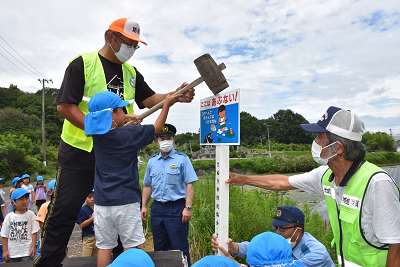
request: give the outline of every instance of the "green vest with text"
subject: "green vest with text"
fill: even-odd
[[[335,190],[329,180],[332,173],[331,169],[327,170],[322,179],[322,183],[330,221],[334,235],[334,239],[331,244],[336,244],[336,249],[340,265],[343,260],[345,266],[386,266],[388,247],[387,245],[379,248],[374,246],[366,241],[360,229],[361,223],[361,214],[365,192],[372,176],[378,173],[387,173],[377,166],[366,161],[351,178],[345,188],[339,209],[337,207],[335,198],[336,194]]]
[[[78,107],[85,115],[89,112],[88,107],[88,103],[91,97],[95,94],[102,91],[107,91],[107,85],[103,67],[97,51],[94,52],[81,54],[83,60],[84,68],[85,84],[83,98]],[[76,148],[89,152],[91,152],[93,148],[93,141],[91,135],[85,135],[83,130],[75,126],[65,118],[64,122],[61,137],[63,141]],[[133,102],[135,97],[136,75],[135,69],[129,64],[125,62],[122,64],[124,91],[124,99],[131,103],[126,107],[128,114],[133,114]]]

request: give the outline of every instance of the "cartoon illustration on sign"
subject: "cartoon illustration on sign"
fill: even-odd
[[[239,90],[232,92],[228,92],[224,95],[220,95],[205,99],[201,103],[201,136],[202,144],[235,144],[239,142],[239,138],[238,134],[239,128]]]

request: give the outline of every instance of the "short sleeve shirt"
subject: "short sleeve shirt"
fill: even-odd
[[[373,176],[367,188],[364,199],[364,203],[362,207],[361,226],[363,232],[366,239],[372,244],[379,247],[388,244],[395,244],[400,243],[400,211],[399,192],[396,187],[394,181],[385,173],[380,173]],[[302,190],[310,194],[317,193],[324,197],[322,182],[322,177],[328,169],[328,166],[320,166],[310,172],[289,177],[289,183],[293,186]],[[334,178],[331,184],[335,188],[337,205],[339,206],[346,186],[337,186]]]
[[[1,236],[8,239],[8,247],[9,253],[11,258],[16,258],[29,256],[32,243],[32,234],[37,233],[39,229],[39,225],[35,220],[35,215],[32,211],[28,210],[23,214],[17,214],[13,212],[8,213],[5,218],[1,231]]]
[[[48,206],[50,202],[51,201],[48,201],[41,205],[41,206],[35,219],[38,222],[42,222],[43,224],[48,211]]]
[[[66,70],[63,81],[61,85],[59,93],[56,100],[57,104],[64,103],[77,105],[82,101],[85,83],[83,60],[81,56],[79,56],[70,63]],[[58,165],[62,167],[79,170],[90,170],[94,169],[95,161],[94,151],[89,153],[71,146],[61,140],[59,145],[58,158]],[[123,99],[123,86],[122,65],[114,63],[99,55],[101,61],[103,65],[108,90],[114,92]],[[145,107],[141,102],[156,93],[148,86],[140,72],[135,67],[136,73],[136,82],[135,101],[140,109]]]
[[[179,200],[186,197],[186,184],[197,181],[198,179],[193,167],[188,156],[181,152],[172,149],[170,153],[164,158],[161,152],[155,155],[149,160],[143,182],[144,185],[148,185],[152,187],[152,193],[151,197],[157,201],[163,202]]]
[[[94,204],[101,206],[114,206],[130,204],[137,202],[141,202],[141,190],[139,182],[139,177],[137,163],[137,151],[149,144],[153,142],[155,131],[154,125],[145,125],[141,126],[135,125],[127,126],[115,128],[102,135],[93,135],[94,149],[96,154],[95,185]]]
[[[305,266],[326,267],[333,267],[335,266],[325,246],[317,240],[309,233],[305,232],[301,240],[298,244],[293,251],[293,258],[301,263]],[[250,242],[246,241],[238,244],[239,248],[239,253],[236,255],[243,258],[246,258],[247,252],[247,248],[249,243]]]
[[[86,220],[90,219],[93,213],[93,209],[87,205],[84,205],[81,209],[76,222],[78,224],[85,222]],[[92,235],[96,234],[95,233],[93,220],[89,225],[83,228],[82,229],[82,237]]]

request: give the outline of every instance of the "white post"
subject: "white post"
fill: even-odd
[[[229,145],[216,145],[216,180],[215,217],[215,231],[219,244],[223,247],[228,251],[228,246],[226,243],[229,233],[229,185],[224,182],[225,180],[229,178]],[[218,255],[223,255],[219,249]]]

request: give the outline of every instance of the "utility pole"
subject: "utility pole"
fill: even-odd
[[[52,79],[46,80],[48,79],[38,79],[39,82],[42,83],[43,87],[42,88],[42,136],[43,154],[43,165],[46,166],[46,148],[45,131],[45,82],[49,83],[49,82],[53,83]]]
[[[266,125],[267,127],[268,137],[269,151],[269,157],[271,158],[270,142],[269,133],[269,126],[271,125]]]

